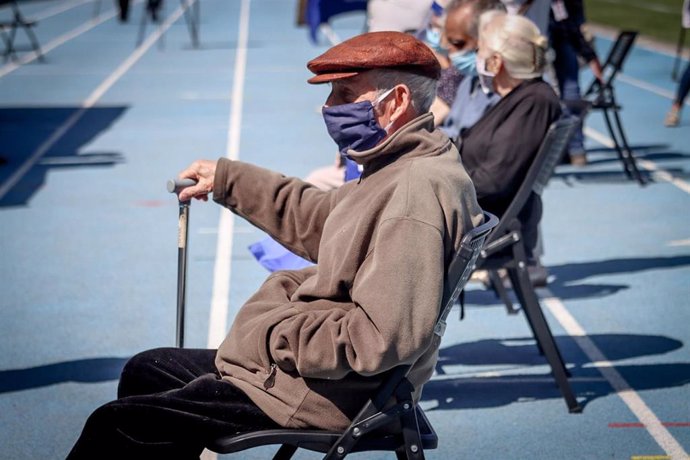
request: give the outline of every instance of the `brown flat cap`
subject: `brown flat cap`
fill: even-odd
[[[364,71],[380,68],[397,68],[424,75],[437,79],[440,74],[440,65],[431,50],[423,43],[409,34],[398,32],[386,31],[384,32],[374,32],[362,34],[349,39],[331,48],[321,55],[308,62],[307,67],[316,75],[307,81],[313,84],[326,83],[334,80],[352,77]]]

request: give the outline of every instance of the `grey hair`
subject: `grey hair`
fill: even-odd
[[[467,34],[474,38],[478,38],[479,32],[479,18],[482,13],[492,10],[506,11],[503,3],[499,0],[451,0],[449,4],[445,7],[446,14],[449,15],[459,9],[467,5],[473,5],[473,15]]]
[[[417,115],[420,115],[428,112],[436,95],[437,79],[403,70],[386,68],[387,69],[373,69],[367,72],[367,75],[373,85],[377,90],[382,91],[390,89],[397,85],[404,84],[410,90],[411,96],[411,104]]]

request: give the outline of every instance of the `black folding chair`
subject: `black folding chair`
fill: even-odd
[[[9,3],[12,15],[11,19],[0,21],[0,34],[5,46],[4,54],[5,61],[16,58],[16,52],[17,50],[15,45],[16,33],[19,28],[24,30],[31,43],[31,47],[36,53],[39,60],[43,62],[43,56],[39,42],[32,28],[38,23],[36,21],[25,18],[22,14],[16,0],[1,0],[0,5]]]
[[[399,459],[424,459],[424,450],[437,448],[438,438],[421,408],[417,405],[412,396],[414,389],[406,378],[411,366],[405,365],[392,369],[373,397],[367,402],[346,430],[342,432],[290,429],[266,430],[223,436],[205,446],[215,452],[224,454],[237,452],[259,446],[277,444],[281,445],[273,459],[290,459],[299,447],[326,454],[324,459],[340,459],[353,452],[374,451],[394,451]],[[465,235],[446,275],[443,306],[433,332],[441,337],[445,330],[447,316],[459,297],[473,269],[487,235],[498,223],[498,218],[485,212],[485,222]]]
[[[566,401],[569,411],[573,413],[581,412],[581,407],[574,396],[568,381],[569,374],[542,310],[534,288],[529,278],[527,254],[520,221],[518,217],[532,195],[541,195],[556,166],[560,161],[579,121],[578,117],[572,116],[556,121],[551,125],[527,174],[515,197],[502,217],[499,224],[487,239],[476,266],[489,272],[493,288],[505,304],[509,313],[516,313],[501,280],[497,274],[500,269],[506,270],[513,288],[535,338],[539,349],[545,356],[551,368],[557,384]]]
[[[634,31],[621,31],[611,49],[602,67],[604,82],[594,79],[583,96],[584,110],[601,110],[608,130],[613,141],[617,156],[623,165],[625,173],[630,179],[637,180],[641,186],[646,183],[646,179],[641,175],[634,156],[629,146],[620,116],[620,112],[622,108],[615,98],[614,81],[617,75],[622,69],[624,63],[634,43],[638,32]]]

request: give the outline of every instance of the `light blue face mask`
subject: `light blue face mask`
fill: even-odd
[[[458,71],[464,75],[469,76],[473,76],[477,75],[477,69],[476,65],[477,61],[476,56],[476,51],[472,50],[473,51],[461,51],[450,53],[448,56],[452,64]]]
[[[424,37],[424,42],[432,49],[436,52],[440,54],[445,55],[448,51],[441,46],[441,38],[442,34],[440,29],[430,27],[426,29]]]

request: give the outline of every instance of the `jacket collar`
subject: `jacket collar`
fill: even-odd
[[[426,113],[410,121],[378,145],[368,150],[356,151],[351,149],[347,152],[349,157],[355,162],[364,166],[364,175],[367,175],[402,157],[413,157],[438,155],[448,150],[452,145],[450,140],[440,130],[435,130],[432,113]]]

